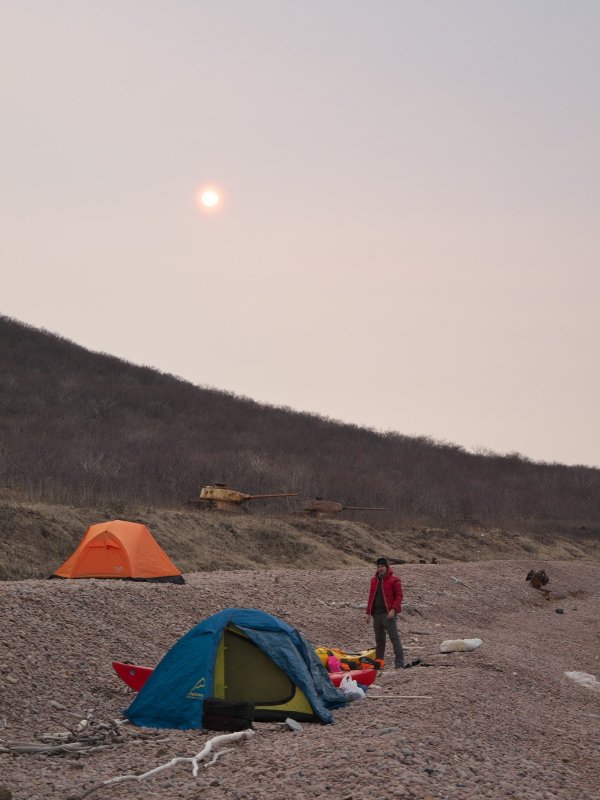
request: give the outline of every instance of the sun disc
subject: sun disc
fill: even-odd
[[[210,208],[214,207],[218,204],[220,199],[218,193],[213,190],[207,190],[202,193],[201,200],[204,205]]]
[[[200,188],[197,194],[197,202],[200,209],[206,211],[216,211],[222,204],[222,195],[221,191],[213,186],[205,186]]]

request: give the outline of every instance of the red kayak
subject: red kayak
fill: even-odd
[[[129,687],[135,691],[139,691],[153,672],[153,668],[135,665],[131,663],[125,663],[113,661],[112,666],[117,674]]]
[[[136,665],[128,663],[113,661],[112,666],[119,677],[132,689],[136,692],[140,690],[153,672],[153,668]],[[349,675],[358,683],[363,686],[369,686],[374,683],[376,676],[376,669],[366,669],[364,670],[354,670],[328,673],[334,685],[338,687],[345,675]]]
[[[370,669],[335,672],[328,673],[335,687],[339,687],[342,680],[345,675],[350,675],[359,685],[366,687],[371,686],[375,681],[377,670],[371,667]]]

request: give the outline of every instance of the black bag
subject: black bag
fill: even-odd
[[[211,698],[205,700],[203,704],[203,727],[210,730],[234,732],[252,729],[255,715],[255,704],[240,702],[232,702],[220,699]]]

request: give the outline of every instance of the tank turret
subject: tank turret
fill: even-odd
[[[229,488],[226,483],[216,483],[204,487],[200,490],[199,499],[188,501],[189,503],[208,510],[218,510],[234,511],[246,510],[243,505],[250,501],[262,499],[268,499],[297,496],[297,493],[285,493],[251,494]]]

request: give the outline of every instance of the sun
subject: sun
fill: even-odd
[[[198,191],[196,197],[197,203],[201,211],[215,211],[220,208],[223,202],[223,195],[220,189],[213,186],[203,186]]]

